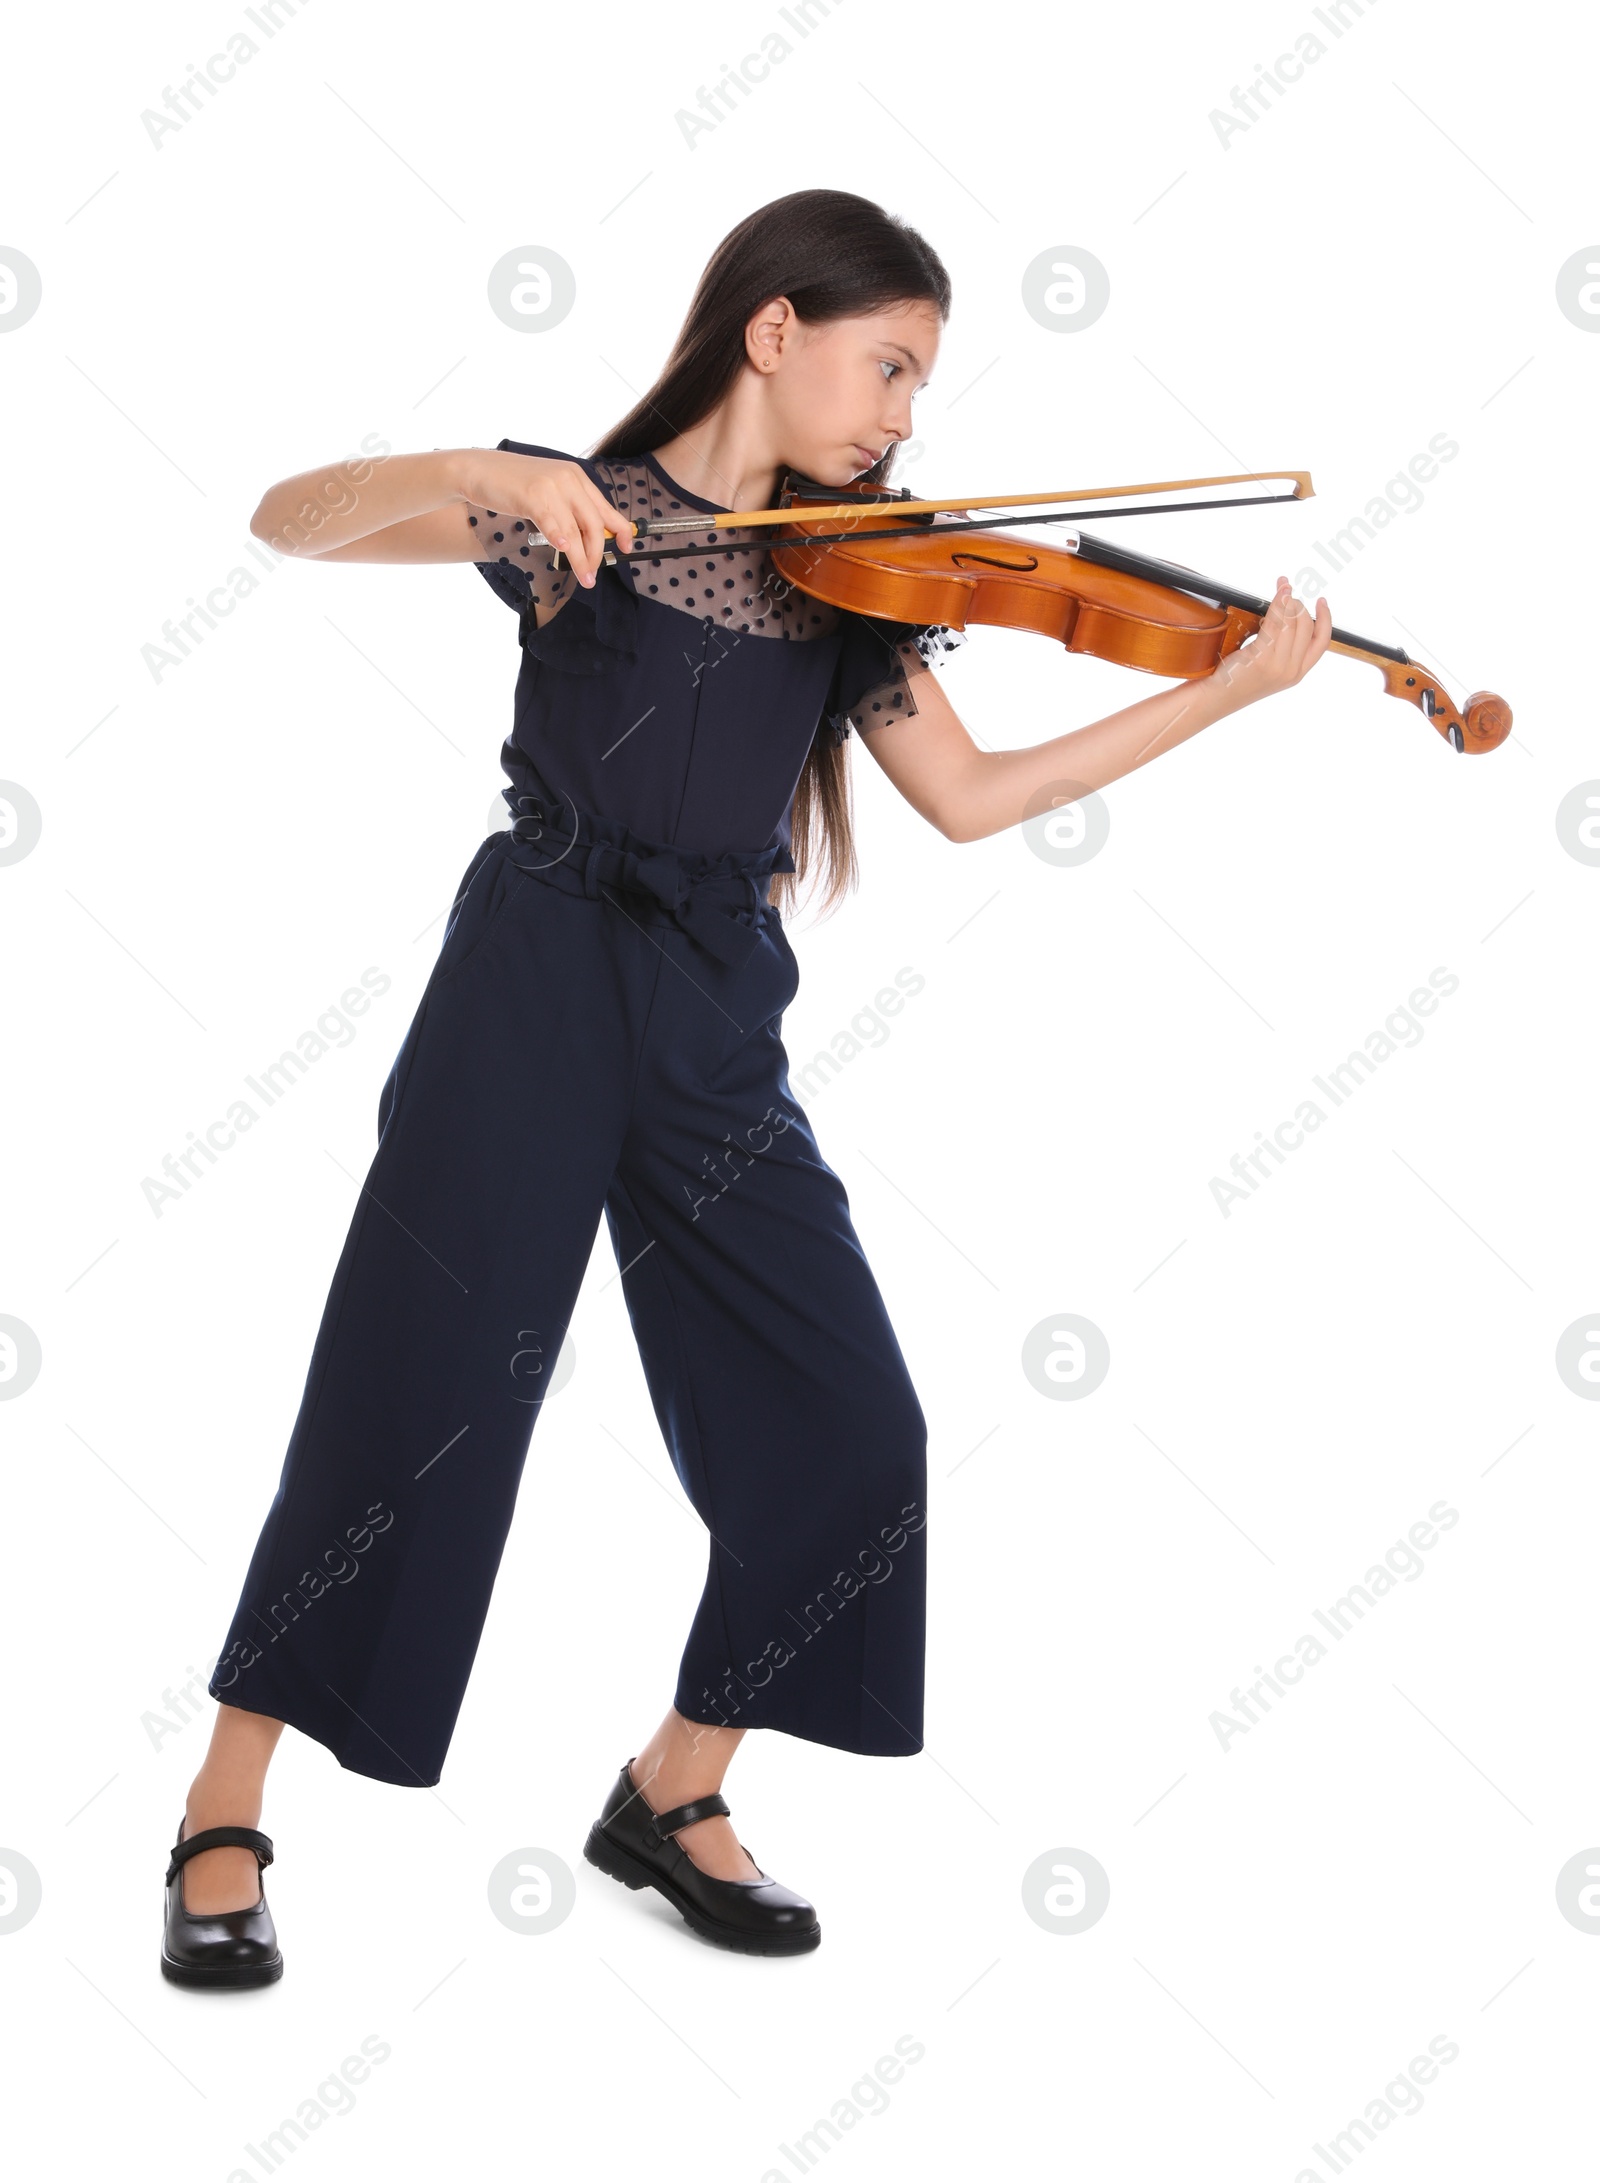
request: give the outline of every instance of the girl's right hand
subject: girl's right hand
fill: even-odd
[[[610,535],[620,551],[631,546],[635,525],[601,493],[578,463],[569,460],[528,456],[497,450],[470,450],[462,473],[463,497],[482,525],[491,510],[502,528],[506,518],[528,522],[567,557],[581,584],[592,587]]]

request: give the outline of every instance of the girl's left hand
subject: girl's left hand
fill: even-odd
[[[1226,713],[1295,686],[1326,651],[1333,635],[1331,608],[1325,595],[1319,597],[1314,617],[1293,593],[1288,578],[1280,575],[1275,593],[1256,634],[1221,660],[1207,681],[1215,687]]]

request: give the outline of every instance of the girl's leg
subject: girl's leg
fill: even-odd
[[[631,1777],[651,1810],[660,1813],[721,1788],[730,1761],[746,1731],[738,1728],[710,1726],[686,1719],[672,1709],[631,1764]],[[730,1817],[712,1816],[681,1829],[673,1838],[701,1871],[723,1880],[748,1880],[760,1877],[759,1870],[739,1843]]]
[[[220,1704],[283,1722],[323,1743],[345,1769],[412,1789],[437,1784],[481,1636],[531,1436],[583,1281],[627,1119],[640,1025],[648,1019],[660,958],[614,910],[520,874],[499,835],[480,858],[380,1100],[380,1138],[331,1283],[276,1496],[262,1526],[209,1688]],[[620,927],[628,945],[616,946],[601,912]]]
[[[218,1824],[259,1827],[265,1773],[284,1726],[283,1722],[219,1702],[208,1752],[188,1794],[184,1827],[186,1838]],[[254,1907],[263,1892],[255,1851],[241,1847],[223,1847],[200,1852],[183,1866],[184,1903],[190,1912],[201,1915]]]
[[[926,1564],[927,1421],[853,1221],[844,1185],[827,1163],[790,1086],[774,1008],[793,988],[792,959],[774,940],[753,955],[745,981],[723,994],[732,1028],[704,1029],[710,1009],[658,1010],[635,1097],[634,1120],[607,1198],[607,1218],[645,1377],[679,1483],[709,1532],[707,1577],[671,1697],[683,1757],[688,1730],[768,1728],[858,1754],[911,1755],[923,1749]],[[699,1764],[720,1768],[726,1740],[699,1746]]]

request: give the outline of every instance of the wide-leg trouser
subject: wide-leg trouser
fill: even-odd
[[[438,1781],[485,1621],[526,1455],[603,1214],[608,1223],[649,1391],[678,1479],[709,1532],[705,1587],[682,1654],[672,1703],[696,1722],[766,1728],[864,1754],[905,1755],[923,1748],[926,1422],[883,1301],[854,1230],[846,1194],[790,1090],[780,1022],[799,976],[778,912],[745,885],[753,942],[744,962],[720,960],[655,893],[554,875],[505,832],[484,842],[464,876],[455,917],[379,1102],[379,1140],[336,1268],[281,1473],[209,1691],[217,1700],[286,1721],[326,1745],[345,1768],[405,1786]],[[731,907],[740,883],[708,881],[694,908]]]

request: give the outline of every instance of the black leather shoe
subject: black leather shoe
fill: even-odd
[[[254,1829],[226,1824],[202,1830],[186,1841],[182,1820],[166,1877],[166,1913],[161,1968],[165,1978],[180,1984],[211,1987],[247,1987],[269,1983],[281,1977],[283,1964],[273,1920],[263,1892],[256,1906],[216,1913],[190,1913],[183,1900],[182,1866],[191,1857],[209,1849],[234,1845],[254,1850],[260,1871],[274,1860],[271,1838]]]
[[[713,1815],[730,1816],[730,1807],[718,1791],[656,1815],[632,1780],[631,1759],[624,1764],[586,1841],[585,1859],[632,1890],[651,1885],[673,1905],[696,1932],[726,1947],[754,1954],[795,1954],[819,1946],[822,1931],[811,1902],[764,1873],[756,1880],[725,1881],[703,1872],[671,1837],[681,1828]]]

